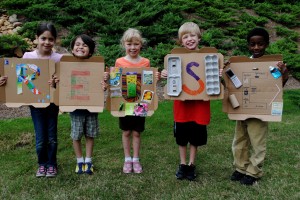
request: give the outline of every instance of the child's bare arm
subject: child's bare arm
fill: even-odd
[[[282,85],[284,86],[286,83],[289,77],[288,68],[287,70],[286,64],[281,61],[280,60],[277,64],[277,66],[280,70],[282,74]]]

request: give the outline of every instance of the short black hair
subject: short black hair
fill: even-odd
[[[57,37],[57,32],[55,27],[52,23],[48,22],[42,22],[38,24],[37,30],[36,34],[38,37],[46,31],[49,31],[52,35],[54,38],[55,40]]]
[[[95,42],[91,37],[85,34],[83,34],[76,36],[71,42],[70,47],[71,45],[71,49],[73,49],[76,41],[78,39],[76,38],[81,38],[84,43],[89,47],[89,54],[88,58],[92,56],[95,50],[96,43]]]
[[[268,44],[269,44],[269,33],[263,28],[258,27],[256,28],[255,28],[250,31],[249,32],[247,36],[247,40],[248,44],[250,42],[250,38],[254,36],[261,36],[263,37],[265,42]]]

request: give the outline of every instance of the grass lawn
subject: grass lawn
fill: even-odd
[[[68,114],[60,115],[58,128],[59,138],[58,155],[59,173],[57,177],[52,179],[42,178],[36,178],[35,173],[37,169],[37,158],[35,152],[34,130],[31,118],[25,118],[5,120],[0,120],[0,164],[1,168],[0,183],[0,199],[281,199],[300,199],[300,139],[299,135],[300,129],[300,90],[289,90],[284,92],[284,112],[282,122],[273,122],[269,124],[269,133],[267,143],[267,154],[264,166],[264,176],[256,186],[243,186],[236,182],[231,182],[229,178],[233,171],[232,162],[231,144],[233,137],[235,122],[229,120],[226,114],[222,112],[221,101],[211,101],[212,114],[211,123],[208,127],[208,144],[198,149],[197,159],[196,163],[198,176],[194,182],[176,180],[175,173],[179,163],[178,148],[173,137],[172,128],[173,124],[172,101],[160,101],[159,108],[152,117],[146,119],[146,130],[142,133],[141,160],[144,170],[142,174],[122,174],[123,158],[123,151],[121,141],[121,132],[118,127],[118,119],[112,116],[106,111],[99,115],[100,127],[100,135],[95,141],[93,162],[95,166],[95,174],[91,176],[87,175],[76,175],[74,171],[76,162],[70,136],[70,119]]]

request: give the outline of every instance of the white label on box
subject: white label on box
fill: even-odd
[[[273,102],[272,104],[271,115],[274,116],[280,116],[282,115],[283,107],[283,102]]]

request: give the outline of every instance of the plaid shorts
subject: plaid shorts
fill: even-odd
[[[99,132],[98,115],[98,113],[90,113],[86,115],[82,115],[70,114],[71,120],[71,138],[74,140],[79,140],[81,139],[83,135],[93,138],[97,136]]]

